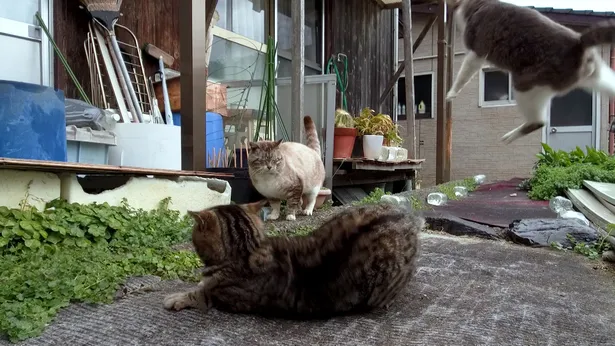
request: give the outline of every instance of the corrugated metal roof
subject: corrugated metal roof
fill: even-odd
[[[607,12],[588,10],[575,10],[568,8],[569,9],[564,9],[549,7],[541,7],[529,6],[527,7],[532,8],[542,13],[554,13],[563,14],[584,15],[588,16],[607,17],[615,17],[615,12],[611,11]]]

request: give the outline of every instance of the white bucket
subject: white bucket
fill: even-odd
[[[382,149],[384,137],[381,135],[363,135],[363,147],[364,157],[368,159],[373,159],[373,160],[377,159],[380,155]]]

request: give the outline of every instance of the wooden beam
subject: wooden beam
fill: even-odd
[[[447,66],[446,68],[447,90],[452,86],[454,74],[454,61],[455,57],[454,53],[455,45],[455,24],[453,8],[447,6],[447,41]],[[452,121],[453,103],[450,101],[446,103],[446,117],[445,124],[446,152],[444,158],[445,167],[444,172],[444,181],[450,181],[451,177],[452,142]]]
[[[305,9],[305,0],[293,0],[291,11],[292,22],[293,40],[291,67],[292,67],[291,84],[292,93],[291,100],[291,141],[301,142],[301,125],[304,114],[304,73],[305,59],[304,48],[305,44],[304,37]]]
[[[440,184],[446,182],[446,163],[445,158],[448,145],[446,142],[446,130],[445,97],[446,92],[445,69],[446,39],[445,25],[446,5],[445,0],[440,0],[438,7],[438,31],[437,54],[437,81],[436,90],[437,88],[436,113],[437,118],[436,125],[436,184]]]
[[[407,132],[406,140],[409,158],[414,159],[417,157],[414,106],[414,78],[412,37],[412,19],[411,0],[402,0],[402,9],[401,9],[403,21],[404,51],[404,65],[407,66],[407,70],[405,81],[405,85]]]
[[[405,61],[400,62],[397,70],[391,79],[390,79],[384,92],[382,93],[378,103],[378,108],[380,108],[394,87],[403,72],[405,68]],[[416,52],[416,51],[437,19],[437,15],[431,15],[428,21],[425,25],[417,38],[413,43],[412,48],[412,53]]]
[[[206,53],[206,0],[180,0],[179,20],[180,26],[180,66],[181,108],[182,123],[181,130],[183,151],[187,153],[186,157],[191,158],[191,162],[182,162],[183,169],[194,170],[205,170],[206,166],[205,132],[206,92],[206,63],[205,59]],[[188,145],[184,147],[183,143],[191,143],[192,147]]]

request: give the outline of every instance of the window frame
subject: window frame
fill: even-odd
[[[420,76],[430,75],[431,81],[431,108],[430,106],[431,111],[429,117],[419,117],[418,109],[415,115],[415,120],[426,120],[435,118],[435,96],[434,98],[435,92],[435,71],[427,71],[425,72],[416,72],[413,74],[413,78]],[[399,77],[397,81],[395,89],[399,93],[399,84],[402,80],[402,77],[405,84],[405,78],[406,78],[405,74]],[[397,111],[397,105],[394,105],[395,109],[395,115],[396,113],[395,120],[397,121],[403,121],[407,120],[407,110],[406,112],[406,119],[399,120],[399,115],[400,115]],[[415,95],[416,93],[416,83],[415,85]],[[405,108],[407,109],[407,103]],[[399,101],[399,94],[398,98]]]
[[[479,93],[478,106],[481,108],[499,107],[514,106],[516,105],[516,101],[513,94],[513,87],[511,75],[509,72],[492,66],[485,66],[481,68],[479,76]],[[498,72],[496,71],[505,72],[508,76],[508,86],[509,100],[486,101],[484,100],[485,94],[485,73],[492,72]]]

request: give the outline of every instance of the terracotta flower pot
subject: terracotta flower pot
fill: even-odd
[[[350,158],[352,154],[353,147],[356,139],[357,131],[355,128],[340,128],[338,127],[334,129],[334,143],[333,158]]]

